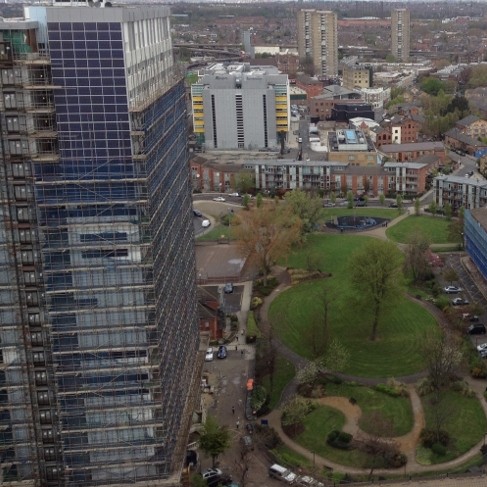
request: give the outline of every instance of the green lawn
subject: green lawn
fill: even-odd
[[[404,219],[393,226],[389,227],[386,231],[386,235],[392,240],[402,243],[408,243],[409,237],[415,233],[419,233],[427,238],[433,244],[444,244],[452,241],[448,238],[448,229],[450,222],[443,217],[423,216],[416,216],[414,215]]]
[[[232,239],[231,227],[218,224],[207,232],[197,237],[197,241],[216,241],[222,237],[228,238]]]
[[[326,442],[327,435],[333,430],[342,430],[345,420],[344,415],[336,409],[325,406],[318,406],[315,410],[308,414],[304,423],[304,431],[293,439],[299,444],[318,455],[340,464],[358,467],[367,465],[368,455],[354,449],[347,450],[343,450],[331,447]]]
[[[410,432],[413,427],[414,421],[413,414],[409,397],[393,397],[365,386],[345,384],[336,384],[330,383],[326,385],[326,392],[327,396],[341,396],[349,398],[354,397],[362,411],[362,415],[359,421],[359,425],[362,430],[373,435],[377,435],[376,422],[376,418],[378,415],[385,420],[392,427],[382,436],[401,436]]]
[[[270,376],[266,375],[260,378],[262,385],[270,395],[269,404],[270,409],[274,409],[279,401],[283,390],[287,384],[291,381],[295,374],[295,370],[293,364],[286,359],[281,355],[277,355],[276,359],[273,386],[271,390]]]
[[[438,329],[435,320],[425,309],[403,297],[398,300],[394,306],[386,310],[378,327],[378,339],[373,342],[369,340],[371,325],[371,317],[367,313],[355,308],[352,304],[346,266],[350,254],[366,242],[367,237],[361,236],[325,235],[309,235],[305,246],[290,255],[285,264],[290,267],[305,268],[309,259],[318,262],[321,270],[332,273],[332,277],[323,280],[307,282],[293,287],[279,295],[271,304],[269,317],[276,333],[283,342],[298,354],[311,359],[315,357],[315,348],[320,339],[322,330],[323,312],[320,308],[320,299],[324,293],[329,295],[328,318],[330,335],[338,339],[349,351],[350,358],[344,372],[358,376],[371,377],[398,377],[418,372],[424,368],[424,361],[420,351],[422,342],[425,334]]]
[[[482,407],[476,397],[466,397],[457,392],[449,391],[445,393],[444,399],[441,403],[441,412],[444,418],[444,428],[449,434],[451,439],[451,443],[445,456],[440,456],[433,454],[430,450],[426,450],[429,456],[425,455],[425,450],[421,450],[423,463],[429,463],[434,464],[446,462],[463,454],[483,439],[487,428],[487,421]],[[426,419],[426,427],[433,427],[435,415],[430,400],[430,396],[424,396],[422,401]]]

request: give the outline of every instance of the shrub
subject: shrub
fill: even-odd
[[[486,378],[487,376],[487,363],[483,360],[478,357],[476,357],[471,361],[470,366],[470,375],[474,378]]]
[[[379,384],[375,386],[375,390],[386,394],[392,397],[396,397],[407,396],[408,394],[405,384],[399,382],[392,378],[385,384]]]
[[[264,427],[258,426],[257,429],[257,433],[259,434],[259,438],[261,439],[263,444],[266,448],[270,450],[274,449],[279,446],[282,442],[279,436],[274,428],[268,426]]]
[[[466,397],[473,397],[474,393],[468,383],[462,380],[454,381],[451,385],[451,389],[454,391],[458,392],[462,395]]]
[[[448,307],[450,303],[448,297],[441,295],[443,296],[438,296],[435,300],[435,306],[440,309],[442,310]]]
[[[266,296],[270,295],[273,290],[277,287],[279,283],[275,277],[269,277],[266,284],[264,284],[264,280],[260,279],[256,281],[253,287],[253,289],[255,293],[265,297]]]
[[[444,446],[447,446],[449,442],[449,435],[447,431],[441,430],[438,432],[426,428],[421,431],[420,438],[422,445],[427,448],[432,448],[434,444],[438,443]]]
[[[262,298],[255,296],[254,296],[251,301],[250,308],[252,310],[254,310],[261,306],[263,302]]]
[[[428,394],[433,390],[431,382],[428,378],[422,378],[417,384],[416,388],[420,396],[424,396]]]
[[[332,430],[327,437],[327,444],[335,448],[342,449],[350,449],[350,444],[353,438],[351,434],[341,431],[337,430]]]
[[[247,319],[247,327],[246,340],[247,342],[251,342],[255,341],[256,338],[260,338],[261,337],[261,333],[257,325],[253,311],[249,311]]]
[[[439,443],[434,443],[431,447],[432,452],[439,456],[443,456],[446,454],[447,450],[445,446],[443,444]]]
[[[267,398],[267,392],[265,388],[262,386],[258,385],[254,387],[254,388],[251,395],[251,400],[250,402],[252,410],[257,411],[259,411],[265,403]]]

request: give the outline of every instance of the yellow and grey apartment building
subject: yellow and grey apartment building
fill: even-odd
[[[200,75],[199,79],[191,88],[193,119],[193,128],[198,142],[209,149],[257,150],[265,148],[278,148],[283,140],[287,140],[290,122],[290,96],[288,75],[279,73],[275,67],[252,67],[247,62],[230,65],[217,64],[212,66]]]

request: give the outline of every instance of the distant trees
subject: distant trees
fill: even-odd
[[[399,296],[402,290],[402,256],[395,244],[387,241],[371,240],[359,250],[352,254],[349,260],[349,272],[352,288],[355,292],[354,297],[356,304],[363,312],[372,314],[372,325],[370,338],[373,342],[377,337],[377,330],[381,316],[385,308],[393,303]]]

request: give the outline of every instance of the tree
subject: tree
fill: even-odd
[[[456,219],[452,219],[448,227],[448,237],[450,241],[463,243],[464,223],[464,207],[460,207],[458,211],[458,216]]]
[[[354,297],[356,303],[362,310],[372,312],[372,326],[370,339],[374,341],[377,337],[377,330],[381,316],[385,308],[393,303],[399,296],[402,290],[402,255],[395,245],[387,241],[372,240],[351,255],[349,262],[349,274],[352,288],[355,292]]]
[[[255,188],[255,178],[254,173],[248,172],[241,172],[235,175],[235,188],[237,192],[243,193],[247,193]]]
[[[456,271],[451,267],[447,267],[443,272],[443,278],[448,282],[452,285],[452,283],[458,280],[458,275]]]
[[[426,280],[431,277],[432,273],[427,257],[427,253],[429,249],[430,243],[427,237],[419,231],[415,231],[409,238],[408,244],[405,251],[404,269],[406,273],[410,275],[415,283]]]
[[[399,215],[400,214],[402,214],[403,210],[403,199],[401,195],[399,193],[396,197],[396,203]]]
[[[208,416],[204,424],[202,433],[199,442],[200,448],[206,455],[211,456],[213,468],[215,465],[217,457],[228,449],[230,445],[230,432],[226,426],[220,426],[214,417]]]
[[[294,396],[294,397],[287,401],[283,407],[283,411],[281,421],[283,426],[289,428],[292,435],[295,435],[302,424],[306,416],[310,411],[310,402],[298,396]]]
[[[336,203],[336,193],[333,191],[332,191],[329,198],[331,203],[334,204]]]
[[[256,197],[256,204],[257,208],[261,208],[263,203],[263,197],[261,193],[258,193]]]
[[[302,225],[301,220],[290,212],[286,205],[279,205],[274,202],[268,202],[261,207],[252,209],[246,212],[239,212],[232,222],[232,229],[238,245],[243,254],[257,263],[263,275],[264,285],[267,285],[267,279],[271,266],[280,258],[285,256],[294,244],[300,241]]]
[[[414,204],[415,215],[420,217],[421,203],[419,198],[416,198]]]
[[[443,207],[445,217],[447,221],[451,221],[452,217],[452,208],[451,204],[447,203],[445,203]]]
[[[436,202],[433,200],[428,207],[429,210],[432,215],[435,216],[437,213],[438,208]]]
[[[385,200],[385,196],[382,192],[379,196],[379,202],[381,206],[384,206]]]
[[[348,363],[350,358],[350,354],[346,347],[338,340],[334,338],[330,342],[324,355],[320,363],[323,367],[332,372],[339,372],[343,370]]]
[[[284,203],[290,207],[293,213],[301,219],[303,226],[303,232],[310,232],[314,230],[321,215],[322,203],[321,198],[314,196],[310,193],[299,189],[294,190],[286,193],[284,199]]]
[[[348,209],[352,209],[354,205],[354,199],[353,192],[349,190],[347,193],[346,198],[347,196],[347,207]]]
[[[243,198],[242,199],[242,206],[247,210],[249,209],[250,197],[248,194],[244,194]]]
[[[461,362],[462,357],[459,345],[452,334],[445,333],[440,335],[436,334],[427,336],[422,340],[422,353],[425,359],[428,375],[433,391],[438,391],[447,387],[456,376],[457,369]]]
[[[430,95],[437,96],[440,91],[446,91],[446,84],[437,78],[431,77],[425,77],[420,84],[421,90]]]

